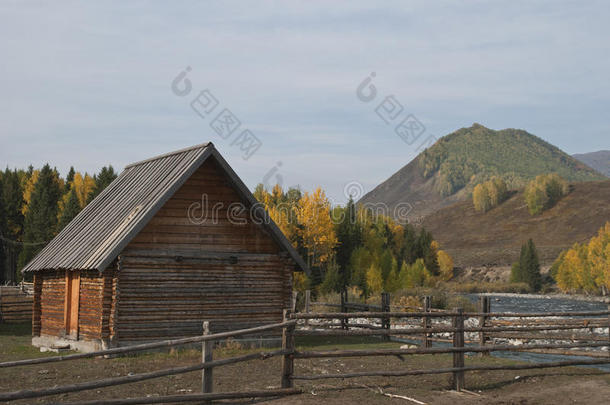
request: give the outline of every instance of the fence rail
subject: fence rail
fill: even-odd
[[[0,323],[12,323],[27,322],[32,320],[33,296],[33,285],[30,283],[23,283],[13,286],[0,286]]]
[[[465,387],[465,373],[475,371],[517,370],[585,365],[610,364],[610,308],[606,311],[535,313],[490,313],[489,298],[481,297],[479,312],[464,312],[460,307],[450,311],[431,311],[429,298],[424,300],[421,311],[411,312],[390,311],[389,295],[382,299],[381,312],[295,313],[286,309],[280,323],[221,333],[210,333],[210,323],[202,322],[203,335],[110,349],[94,352],[6,362],[0,363],[0,368],[23,366],[122,354],[195,343],[202,344],[202,361],[192,365],[54,387],[0,393],[0,401],[39,398],[143,381],[170,375],[201,371],[202,393],[170,396],[77,402],[71,404],[132,404],[199,401],[291,395],[301,392],[293,386],[297,380],[316,380],[332,378],[349,378],[381,376],[386,377],[448,373],[453,375],[453,389],[460,390]],[[448,367],[417,370],[386,370],[331,374],[295,375],[294,360],[325,358],[419,355],[452,354],[452,364]],[[213,370],[217,367],[258,359],[266,359],[281,355],[280,389],[260,391],[213,393]],[[578,359],[540,363],[496,365],[465,365],[465,353],[522,352],[558,351],[569,349],[592,349],[608,347],[607,357],[591,359]],[[321,350],[300,351],[296,348],[295,337],[300,336],[378,336],[386,340],[393,336],[402,336],[422,342],[419,348],[393,349]],[[252,353],[219,360],[213,360],[213,343],[218,340],[282,329],[282,344],[280,350]],[[550,342],[515,345],[491,343],[493,338],[520,335],[533,340],[546,340]],[[453,343],[448,347],[432,347],[432,343],[440,340]],[[355,319],[371,321],[368,323],[350,323]],[[595,333],[602,328],[608,328],[608,334]],[[358,309],[354,306],[350,308],[343,303],[343,310]],[[475,334],[468,341],[466,334]],[[603,356],[603,352],[596,352],[597,357]]]
[[[371,306],[346,304],[342,299],[341,312],[329,313],[293,313],[289,319],[304,321],[314,329],[295,329],[294,336],[402,336],[422,342],[419,348],[398,349],[295,351],[293,359],[415,355],[420,354],[452,354],[452,367],[420,370],[378,371],[367,371],[351,373],[308,375],[292,375],[291,380],[318,380],[332,378],[383,377],[449,373],[453,375],[453,388],[459,391],[465,386],[465,372],[477,371],[538,369],[581,365],[597,365],[610,364],[610,305],[607,311],[570,312],[508,313],[490,312],[490,298],[483,295],[480,299],[478,312],[464,312],[459,308],[449,311],[431,311],[429,297],[424,297],[421,310],[412,312],[390,311],[389,305],[382,305],[381,311],[373,312]],[[608,347],[609,353],[597,352],[590,356],[596,359],[578,359],[525,364],[465,366],[465,353],[479,353],[484,356],[492,352],[530,352],[585,356],[590,354],[582,351],[574,353],[561,349],[592,349]],[[523,339],[548,341],[553,343],[531,343],[519,345],[489,344],[492,339],[518,336],[514,333],[520,333]],[[375,320],[377,324],[353,324],[348,321],[355,319]],[[452,342],[452,347],[432,347],[432,341]],[[451,335],[451,339],[434,337],[435,334]],[[593,332],[608,327],[607,335]],[[466,334],[477,334],[476,339],[466,340]],[[473,326],[471,321],[466,327],[466,320],[476,319],[477,326]],[[450,326],[437,323],[451,320]],[[367,307],[362,312],[348,312],[353,309],[358,310]],[[387,298],[381,303],[390,302]]]
[[[258,333],[263,331],[294,328],[297,320],[290,320],[285,317],[285,322],[246,329],[213,334],[209,334],[209,322],[203,322],[203,335],[194,337],[109,349],[95,352],[16,361],[0,363],[0,367],[13,367],[64,361],[103,356],[129,353],[201,342],[202,346],[202,362],[193,365],[155,371],[99,380],[48,388],[0,393],[0,401],[37,398],[49,396],[83,391],[106,387],[133,383],[166,376],[186,373],[196,371],[202,371],[202,394],[196,397],[192,396],[185,396],[185,401],[191,401],[291,395],[301,391],[295,390],[281,390],[261,391],[241,393],[219,393],[211,394],[213,385],[212,370],[216,367],[258,359],[264,360],[276,356],[287,356],[293,354],[294,348],[255,353],[224,359],[214,360],[212,356],[212,342],[231,337],[236,337]],[[140,399],[123,399],[85,402],[89,404],[98,403],[110,403],[121,404],[152,403],[152,398]],[[175,398],[180,396],[171,396],[166,402],[176,402]],[[266,395],[257,395],[263,391]],[[146,400],[150,402],[137,402]]]
[[[235,337],[258,333],[260,332],[279,329],[285,326],[296,324],[297,320],[290,320],[286,322],[239,330],[212,334],[208,334],[187,338],[163,341],[151,343],[121,347],[86,353],[81,353],[69,355],[13,361],[0,363],[0,368],[12,367],[55,362],[121,354],[171,347],[195,343],[210,341],[215,341],[231,337]]]

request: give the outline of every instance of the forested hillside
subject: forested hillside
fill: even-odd
[[[74,217],[117,176],[112,166],[105,167],[98,173],[92,176],[86,173],[82,174],[71,168],[65,177],[61,177],[57,170],[47,164],[38,170],[30,166],[27,170],[7,169],[0,173],[0,283],[13,282],[19,279],[18,271],[30,260]]]
[[[469,198],[475,186],[490,179],[495,176],[505,181],[509,189],[522,188],[530,180],[541,174],[554,173],[571,182],[602,180],[606,177],[565,153],[556,147],[525,131],[516,129],[492,130],[475,123],[472,127],[461,129],[440,139],[432,146],[423,152],[412,161],[360,200],[362,204],[383,202],[391,208],[400,202],[407,202],[412,205],[411,220],[421,218],[445,206]]]
[[[518,258],[520,246],[530,238],[536,243],[542,265],[550,265],[558,256],[562,250],[570,248],[574,243],[588,241],[610,218],[610,180],[603,181],[572,183],[570,192],[550,208],[537,215],[531,215],[522,191],[512,193],[510,197],[500,205],[485,212],[477,212],[471,200],[460,202],[440,210],[426,217],[423,224],[452,256],[457,266],[508,266]]]

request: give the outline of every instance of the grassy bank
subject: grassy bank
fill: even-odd
[[[526,283],[513,283],[457,282],[443,282],[434,287],[421,287],[401,290],[391,293],[391,305],[407,311],[421,305],[424,296],[430,296],[432,300],[432,307],[438,309],[449,309],[461,307],[468,311],[476,309],[475,304],[461,294],[490,293],[509,293],[526,294],[532,291]],[[373,305],[381,305],[380,293],[365,297],[359,289],[353,287],[348,289],[348,301]],[[320,294],[312,299],[318,302],[338,305],[341,301],[339,293]],[[337,310],[331,307],[320,306],[312,309],[321,312],[332,312]],[[302,297],[296,305],[299,310],[303,310],[304,304]]]

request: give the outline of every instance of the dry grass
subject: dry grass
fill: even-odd
[[[522,192],[518,192],[502,204],[486,213],[479,213],[475,211],[471,200],[460,202],[435,212],[424,219],[423,226],[432,233],[443,249],[449,252],[457,265],[461,267],[491,265],[499,266],[508,265],[517,260],[521,246],[528,238],[532,238],[536,244],[543,264],[551,264],[562,250],[570,247],[573,243],[588,240],[610,217],[610,180],[574,184],[571,193],[563,198],[553,207],[537,216],[531,216],[524,201]]]
[[[487,404],[492,403],[512,404],[517,403],[547,404],[604,403],[610,394],[610,375],[589,368],[562,368],[564,369],[490,372],[469,372],[466,376],[466,388],[477,395],[450,393],[450,374],[386,378],[368,377],[347,380],[297,381],[295,385],[303,390],[303,394],[289,398],[255,402],[279,404],[312,404],[395,403],[399,400],[383,396],[365,387],[379,387],[385,392],[413,397],[430,404],[461,403]],[[0,370],[0,392],[69,384],[193,364],[201,360],[201,353],[196,350],[181,350],[168,353],[148,353],[111,359],[95,358]],[[15,404],[47,403],[51,401],[64,402],[85,400],[182,394],[201,391],[201,373],[194,372],[125,385],[31,400],[15,401]],[[295,374],[315,374],[377,370],[421,369],[446,367],[452,364],[451,355],[416,355],[402,360],[394,356],[374,357],[296,360]],[[264,359],[214,369],[214,392],[278,388],[280,380],[280,358]],[[304,350],[362,349],[398,347],[398,343],[384,342],[374,337],[308,337],[297,339],[297,349]],[[0,361],[44,355],[29,346],[30,332],[27,325],[12,326],[0,325]],[[230,357],[250,352],[231,342],[214,350],[214,358]],[[511,364],[515,361],[490,357],[467,356],[466,364]],[[235,403],[254,403],[248,400]]]

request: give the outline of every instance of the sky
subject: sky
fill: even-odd
[[[344,203],[349,193],[357,196],[369,191],[409,162],[430,141],[476,122],[493,129],[520,128],[541,137],[571,154],[610,149],[610,23],[610,3],[603,1],[434,1],[358,1],[164,2],[130,1],[32,2],[2,0],[0,8],[0,166],[39,167],[48,162],[65,175],[70,166],[91,174],[110,163],[120,172],[128,163],[211,140],[250,188],[259,183],[299,186],[306,191],[321,185],[334,203]],[[406,141],[394,131],[403,118],[418,124]],[[228,110],[240,126],[219,126]]]

